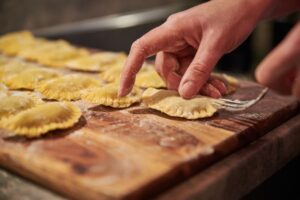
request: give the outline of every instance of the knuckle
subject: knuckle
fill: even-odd
[[[181,23],[183,18],[183,15],[181,13],[178,13],[170,15],[167,19],[167,23],[176,24]]]
[[[131,46],[131,50],[134,50],[138,52],[143,55],[146,55],[147,53],[147,47],[146,45],[141,38],[133,42]]]
[[[195,76],[199,77],[201,76],[205,76],[209,74],[209,70],[205,67],[206,65],[200,62],[195,62],[192,67],[191,69],[191,73]]]

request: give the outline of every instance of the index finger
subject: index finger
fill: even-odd
[[[147,33],[139,39],[134,42],[130,50],[130,52],[124,67],[122,71],[120,81],[119,96],[124,96],[128,94],[131,90],[134,84],[135,79],[136,75],[145,61],[145,59],[155,54],[171,45],[178,36],[175,31],[171,31],[166,25],[162,25]]]

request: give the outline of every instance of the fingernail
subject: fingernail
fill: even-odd
[[[195,96],[197,92],[197,90],[196,86],[193,81],[187,81],[187,82],[183,84],[183,85],[180,89],[179,91],[180,95],[184,98],[191,98]]]

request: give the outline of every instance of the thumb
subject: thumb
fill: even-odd
[[[201,42],[199,49],[198,49],[194,58],[184,75],[180,83],[179,88],[179,93],[182,97],[187,99],[191,98],[199,93],[200,90],[207,81],[209,77],[212,70],[218,61],[220,59],[221,55],[217,49],[218,48],[212,48],[211,46],[207,45],[206,46],[207,42]]]

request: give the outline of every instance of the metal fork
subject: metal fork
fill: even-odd
[[[268,88],[266,88],[261,91],[261,92],[255,99],[249,100],[233,100],[221,98],[220,99],[216,99],[212,102],[219,108],[224,109],[230,111],[241,111],[246,109],[258,102],[266,93],[268,90]]]

